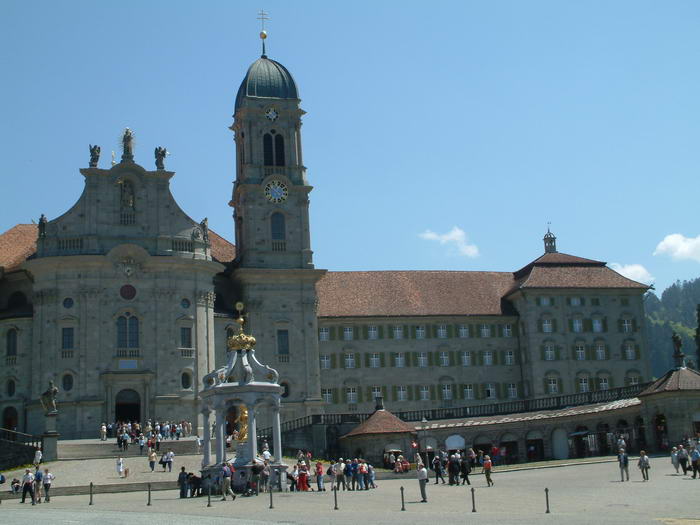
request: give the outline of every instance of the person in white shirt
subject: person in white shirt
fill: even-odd
[[[38,448],[35,453],[33,464],[37,468],[41,461],[43,456],[41,448]]]
[[[103,422],[100,428],[100,437],[101,441],[106,441],[107,439],[107,428],[105,424]]]
[[[45,468],[44,473],[43,479],[44,497],[45,497],[44,502],[50,502],[50,490],[52,482],[56,477],[50,472],[48,468]]]
[[[116,463],[116,469],[119,476],[121,478],[123,477],[124,469],[124,460],[121,456],[117,458]]]
[[[35,506],[34,491],[33,487],[34,483],[34,475],[32,474],[30,469],[26,469],[24,475],[22,479],[22,496],[21,503],[25,503],[26,494],[29,493],[31,500],[31,504]]]
[[[428,474],[427,470],[423,464],[420,464],[417,468],[417,478],[419,482],[420,490],[422,499],[421,502],[427,502],[426,486],[428,481]]]
[[[168,472],[172,471],[173,462],[175,455],[175,453],[171,450],[173,449],[169,449],[166,455],[166,460],[168,468]]]

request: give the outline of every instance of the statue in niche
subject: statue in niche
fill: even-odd
[[[234,421],[234,423],[238,423],[239,426],[238,431],[238,441],[242,442],[247,441],[248,433],[248,409],[243,405],[239,405],[238,415]]]
[[[53,381],[49,381],[49,388],[45,392],[40,395],[40,401],[45,411],[45,414],[50,414],[57,413],[56,398],[59,391],[57,387],[55,386]]]
[[[89,145],[90,156],[89,167],[93,168],[98,166],[99,159],[101,150],[100,146],[96,145]]]
[[[129,180],[120,181],[121,187],[121,204],[122,208],[133,209],[135,204],[135,194],[133,185]]]
[[[45,237],[46,233],[46,226],[48,221],[47,220],[44,214],[41,214],[38,225],[38,234],[40,238],[41,238]]]
[[[166,148],[159,146],[155,148],[155,162],[157,170],[161,170],[165,169],[164,164],[165,157],[169,154]]]

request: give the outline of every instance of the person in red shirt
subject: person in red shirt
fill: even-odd
[[[324,470],[323,465],[320,461],[316,463],[315,470],[316,479],[317,487],[318,491],[325,491],[324,484],[324,480],[323,478],[324,474]]]
[[[493,465],[490,456],[486,455],[484,457],[483,470],[489,487],[495,485],[491,478],[491,476]]]

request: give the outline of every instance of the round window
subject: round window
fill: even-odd
[[[283,382],[279,384],[281,386],[283,390],[281,396],[283,398],[285,398],[289,396],[289,392],[290,388],[288,383],[284,382]]]
[[[67,309],[68,309],[72,308],[74,304],[74,300],[72,298],[68,297],[63,300],[63,307]]]
[[[135,288],[131,285],[125,285],[121,287],[120,291],[120,295],[122,299],[127,300],[131,300],[135,298],[136,294],[137,293]]]
[[[71,391],[74,385],[74,379],[72,375],[70,374],[65,374],[62,379],[62,386],[64,391]]]
[[[183,298],[181,302],[181,306],[183,309],[187,309],[189,308],[191,304],[189,300],[187,298]]]
[[[186,372],[183,372],[181,378],[181,384],[183,389],[190,389],[192,385],[192,382],[190,374]]]
[[[16,385],[14,380],[8,380],[6,387],[6,390],[8,397],[13,397],[16,391]]]

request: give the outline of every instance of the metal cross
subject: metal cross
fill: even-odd
[[[265,21],[270,20],[267,13],[262,9],[259,11],[257,19],[261,21],[261,30],[264,31],[265,29]]]

